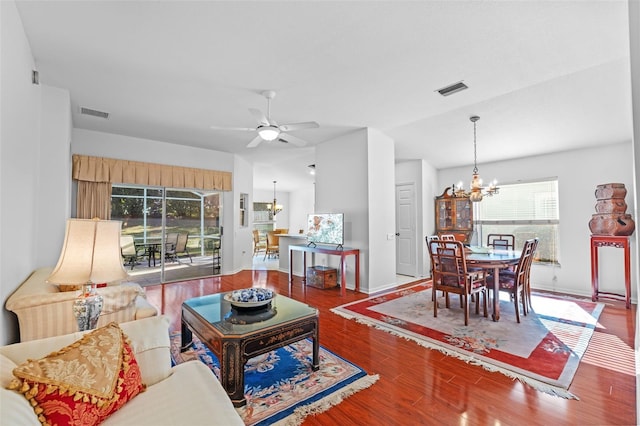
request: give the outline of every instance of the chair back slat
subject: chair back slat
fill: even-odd
[[[487,237],[487,246],[492,247],[496,249],[511,250],[515,250],[515,236],[512,234],[489,234]]]

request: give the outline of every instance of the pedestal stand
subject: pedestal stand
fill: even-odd
[[[591,266],[592,288],[592,301],[596,301],[600,298],[619,300],[624,300],[626,304],[626,308],[630,309],[631,282],[630,265],[630,245],[628,236],[617,236],[591,235]],[[609,292],[599,291],[598,253],[598,247],[607,247],[622,248],[624,252],[625,284],[625,295]]]

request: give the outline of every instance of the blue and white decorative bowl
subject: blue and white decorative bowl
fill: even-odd
[[[236,290],[224,295],[225,300],[229,301],[232,306],[243,308],[252,308],[264,306],[270,303],[276,295],[275,291],[263,288],[250,288],[246,289]]]

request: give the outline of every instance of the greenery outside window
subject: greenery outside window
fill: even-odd
[[[516,238],[516,249],[521,249],[525,240],[538,237],[539,243],[534,260],[539,263],[559,263],[558,254],[558,236],[559,218],[558,181],[556,177],[542,180],[500,185],[500,191],[498,195],[491,197],[485,197],[481,202],[474,204],[474,224],[476,228],[478,245],[485,245],[488,234],[496,233],[501,234],[513,234]]]

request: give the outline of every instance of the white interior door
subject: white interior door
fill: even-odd
[[[416,254],[417,250],[416,241],[416,232],[417,222],[415,200],[415,184],[406,184],[396,185],[396,273],[402,275],[417,276],[417,261]]]

